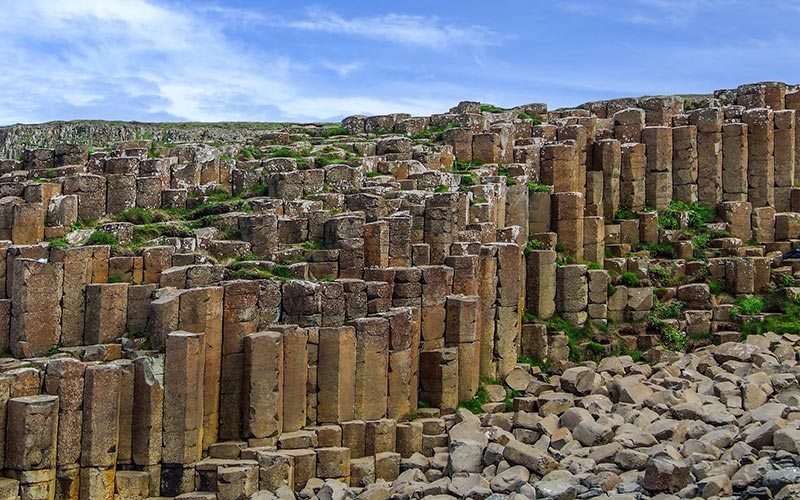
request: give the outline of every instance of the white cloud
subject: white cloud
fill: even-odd
[[[428,17],[398,14],[387,14],[382,16],[345,18],[334,13],[317,8],[308,9],[307,18],[299,21],[288,21],[284,25],[295,29],[361,37],[417,46],[439,49],[462,46],[489,46],[498,44],[499,35],[481,26],[471,26],[459,27],[443,23],[437,16]]]
[[[700,11],[717,9],[740,3],[747,0],[635,0],[612,2],[599,6],[597,2],[590,2],[586,0],[574,0],[561,5],[562,10],[584,16],[598,16],[631,24],[638,25],[680,27],[685,27],[697,20]],[[772,0],[793,2],[797,0]]]
[[[340,116],[346,114],[385,114],[401,112],[416,115],[428,115],[445,111],[444,103],[434,99],[418,99],[402,97],[395,99],[386,99],[370,97],[303,97],[291,100],[286,104],[301,116],[311,116],[314,112],[319,116],[327,117]]]
[[[315,72],[323,69],[344,77],[360,69],[360,63],[316,63],[313,67],[297,64],[285,55],[265,48],[244,47],[224,34],[220,16],[241,17],[238,12],[217,11],[209,18],[190,10],[175,8],[149,0],[71,0],[67,2],[0,0],[0,7],[6,14],[0,18],[0,64],[4,69],[0,76],[0,124],[82,118],[218,121],[284,121],[288,120],[309,121],[361,112],[376,114],[390,111],[439,112],[451,104],[380,96],[343,96],[331,87],[315,90],[311,84]],[[410,37],[438,43],[437,31],[420,28]],[[261,22],[265,20],[250,16],[250,20]]]
[[[360,62],[342,63],[337,63],[329,61],[321,61],[321,66],[326,69],[330,70],[334,72],[341,77],[347,77],[353,73],[358,71],[363,68],[364,64]]]

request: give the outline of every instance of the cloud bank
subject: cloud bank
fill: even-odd
[[[313,69],[278,51],[247,45],[223,32],[224,25],[189,11],[145,0],[72,0],[58,3],[40,0],[19,3],[3,0],[0,5],[9,14],[0,18],[0,61],[5,69],[0,75],[0,124],[67,118],[216,121],[306,121],[342,116],[353,112],[384,113],[407,110],[417,113],[441,112],[445,103],[432,99],[399,96],[387,98],[376,95],[344,95],[307,85],[309,72],[326,71],[345,78],[359,70],[363,63],[319,61]],[[285,28],[381,39],[397,43],[429,47],[449,46],[455,44],[481,45],[482,41],[436,20],[415,16],[389,15],[379,19],[361,18],[349,19],[314,8],[304,20],[279,23]],[[241,19],[242,15],[260,16],[256,11],[234,12]],[[208,11],[220,15],[219,8]]]

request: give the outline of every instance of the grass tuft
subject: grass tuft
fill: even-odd
[[[116,237],[112,234],[108,232],[100,230],[95,230],[90,236],[84,245],[90,246],[97,245],[106,245],[117,246],[119,243]]]

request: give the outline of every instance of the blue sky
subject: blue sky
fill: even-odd
[[[39,122],[60,119],[106,119],[152,121],[306,121],[333,120],[355,113],[409,112],[417,115],[443,112],[461,100],[478,100],[504,106],[545,101],[553,108],[606,98],[647,94],[705,92],[765,79],[800,83],[800,0],[599,0],[391,1],[303,2],[237,0],[225,2],[174,0],[0,0],[0,124]]]

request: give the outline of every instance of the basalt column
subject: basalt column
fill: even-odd
[[[722,184],[724,201],[747,201],[748,191],[748,129],[745,123],[728,123],[723,126],[723,161]],[[706,181],[702,179],[701,183]]]
[[[697,144],[697,126],[688,126],[676,127],[672,129],[673,145],[672,161],[673,165],[673,199],[690,204],[697,201],[698,167]]]
[[[164,390],[163,437],[161,495],[174,496],[194,490],[194,463],[201,459],[203,446],[205,341],[204,334],[178,331],[169,334],[167,339]]]
[[[774,146],[775,178],[775,207],[778,212],[786,212],[791,210],[791,191],[794,186],[795,168],[795,111],[791,110],[783,110],[774,112]]]
[[[775,174],[774,151],[774,115],[772,110],[764,108],[754,108],[743,112],[742,121],[748,125],[748,199],[754,207],[775,206]]]
[[[693,111],[690,116],[690,124],[697,126],[698,177],[701,181],[698,185],[698,201],[705,206],[714,207],[722,200],[722,170],[723,164],[722,135],[723,115],[719,109],[712,108]]]
[[[480,372],[479,351],[478,319],[479,315],[480,298],[476,296],[451,295],[447,297],[446,342],[447,347],[454,348],[458,351],[459,368],[458,381],[458,401],[464,401],[470,400],[478,390]]]
[[[646,205],[660,211],[666,209],[672,201],[673,179],[673,144],[672,129],[668,127],[646,127],[642,134],[642,141],[646,146],[647,163],[646,186]]]

